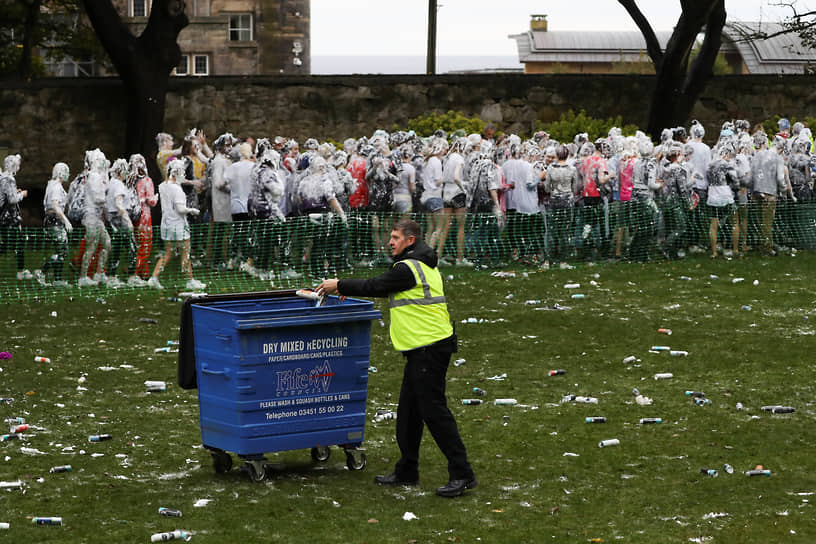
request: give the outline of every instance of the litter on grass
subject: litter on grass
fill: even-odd
[[[501,381],[505,380],[508,376],[507,373],[504,373],[499,375],[495,375],[491,377],[485,378],[486,380],[497,381]]]
[[[408,511],[403,514],[402,519],[406,521],[414,520],[415,519],[420,519],[413,513]]]

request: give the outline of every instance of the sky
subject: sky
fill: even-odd
[[[438,0],[437,51],[438,56],[517,56],[516,42],[507,36],[529,30],[530,14],[547,14],[549,30],[638,30],[629,15],[616,0],[488,0]],[[427,0],[311,0],[311,55],[317,56],[424,56],[427,48]],[[775,5],[779,0],[725,0],[729,20],[779,22],[790,10]],[[680,0],[640,0],[638,4],[655,30],[671,30],[680,15]],[[800,7],[816,6],[816,0],[799,0]]]

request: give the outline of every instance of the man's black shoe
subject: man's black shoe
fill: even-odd
[[[466,489],[472,489],[478,486],[478,480],[474,477],[467,479],[459,479],[451,480],[444,486],[436,489],[436,494],[443,497],[456,497],[462,495]]]
[[[395,472],[387,475],[381,475],[375,476],[374,480],[376,484],[381,485],[394,485],[415,486],[419,484],[418,478],[411,480],[403,479],[397,476]]]

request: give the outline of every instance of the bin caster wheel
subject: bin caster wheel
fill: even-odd
[[[323,462],[327,461],[330,457],[331,451],[328,446],[320,446],[311,448],[311,456],[314,462]]]
[[[221,474],[228,472],[231,470],[233,463],[232,457],[227,452],[221,451],[216,452],[211,452],[215,472]]]
[[[349,470],[355,471],[364,469],[366,465],[366,456],[364,452],[358,451],[352,451],[350,450],[346,452],[347,461],[346,464]]]
[[[247,460],[244,465],[244,469],[247,473],[250,479],[255,482],[260,482],[265,479],[266,475],[265,460]]]

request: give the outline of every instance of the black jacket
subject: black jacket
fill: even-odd
[[[343,295],[369,297],[384,297],[413,288],[416,284],[416,280],[410,266],[406,263],[399,262],[408,259],[415,259],[433,268],[437,267],[438,259],[436,252],[423,241],[417,241],[395,258],[396,264],[380,275],[370,279],[348,279],[340,280],[338,284],[338,292]]]

